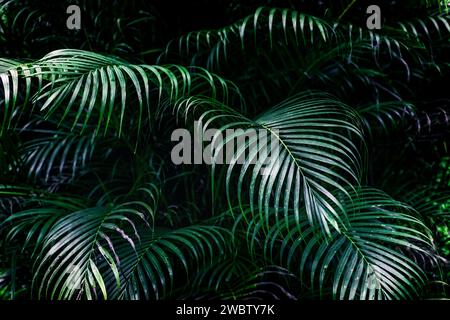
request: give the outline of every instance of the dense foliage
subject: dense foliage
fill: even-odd
[[[447,1],[382,1],[382,30],[368,30],[366,8],[377,1],[340,0],[266,1],[109,1],[99,0],[59,1],[3,0],[0,6],[0,298],[7,299],[233,299],[256,298],[303,299],[412,299],[445,298],[449,297],[450,259],[450,95],[445,87],[450,81],[450,19]],[[252,162],[259,147],[250,141],[236,149],[230,164],[175,165],[171,159],[171,133],[179,127],[191,130],[254,128],[275,134],[281,145],[277,160],[265,168],[269,174],[260,174],[262,162]],[[66,29],[66,7],[78,3],[83,17],[80,31]],[[244,155],[243,165],[235,160]]]

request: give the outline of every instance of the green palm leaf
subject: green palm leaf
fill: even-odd
[[[246,203],[242,196],[246,187],[245,177],[248,177],[248,200],[254,215],[266,216],[269,203],[282,210],[286,219],[289,215],[289,210],[293,208],[297,220],[300,221],[300,208],[305,208],[308,219],[312,225],[320,225],[324,233],[330,233],[330,226],[338,230],[345,225],[346,213],[333,192],[338,190],[348,195],[346,189],[359,182],[362,162],[359,150],[362,135],[358,125],[359,118],[349,107],[328,95],[316,93],[310,94],[304,93],[281,103],[254,119],[249,119],[236,112],[232,113],[225,108],[221,110],[213,109],[206,112],[202,115],[200,123],[208,119],[202,129],[204,133],[214,120],[226,118],[228,123],[220,128],[224,134],[227,129],[238,128],[254,128],[263,130],[276,144],[265,145],[257,143],[258,135],[245,142],[245,130],[237,131],[218,143],[213,143],[216,147],[212,163],[217,165],[221,161],[219,157],[223,149],[230,150],[227,146],[236,139],[242,138],[245,143],[232,150],[232,156],[227,164],[227,194],[230,198],[236,189],[239,203]],[[187,113],[199,105],[209,105],[212,101],[200,99],[188,99],[179,105],[178,110]],[[232,174],[235,170],[239,172],[238,183],[232,181]],[[244,158],[242,165],[238,166],[239,159]],[[266,218],[266,225],[270,226],[270,220]],[[268,152],[259,152],[266,147]],[[276,220],[280,219],[277,213]]]
[[[162,102],[168,99],[173,102],[184,96],[196,93],[202,94],[227,101],[233,97],[239,97],[238,91],[233,84],[200,68],[187,68],[174,65],[160,66],[138,65],[130,64],[120,59],[80,50],[63,49],[52,52],[34,63],[21,65],[5,70],[0,76],[4,88],[6,112],[2,129],[10,128],[11,116],[15,109],[19,94],[19,81],[25,80],[26,97],[23,105],[27,103],[32,87],[32,79],[37,79],[38,83],[44,82],[43,87],[39,85],[32,102],[34,106],[38,105],[41,113],[46,118],[51,117],[55,112],[59,112],[58,119],[62,123],[68,116],[72,122],[72,130],[79,128],[81,132],[89,126],[95,128],[95,133],[107,132],[111,125],[119,137],[128,118],[128,129],[134,128],[138,136],[143,125],[153,126],[156,113]],[[126,106],[133,102],[137,104],[137,109],[129,111]]]
[[[277,258],[291,270],[297,270],[310,281],[313,286],[317,285],[321,291],[325,288],[332,287],[332,296],[336,299],[410,299],[417,296],[426,280],[425,273],[401,250],[406,248],[410,250],[420,252],[431,258],[430,253],[434,251],[430,232],[416,212],[410,207],[402,203],[395,201],[380,191],[368,188],[352,193],[352,200],[344,204],[349,221],[349,227],[340,233],[333,231],[332,238],[327,239],[316,236],[313,228],[304,220],[301,233],[295,226],[295,220],[292,215],[290,220],[291,228],[281,223],[273,227],[263,243],[266,256],[272,260]],[[262,229],[259,223],[254,225],[251,229]],[[261,231],[255,230],[251,234],[257,234]],[[279,238],[284,234],[285,238]]]
[[[231,234],[227,229],[212,225],[203,225],[199,224],[173,230],[158,230],[144,233],[134,253],[127,245],[117,247],[117,253],[121,262],[120,269],[122,276],[121,287],[113,286],[112,295],[119,299],[136,300],[164,299],[174,294],[174,282],[179,286],[186,285],[190,278],[201,270],[215,265],[232,254],[233,249],[231,238]],[[105,281],[114,282],[114,277],[110,271],[110,275],[105,277]]]
[[[103,259],[108,262],[112,272],[118,275],[117,266],[119,261],[110,258],[116,255],[110,238],[112,234],[118,234],[128,241],[129,245],[134,248],[139,236],[132,232],[126,233],[119,223],[128,223],[135,229],[136,218],[143,219],[142,213],[131,206],[121,205],[109,209],[105,208],[90,208],[75,212],[59,220],[48,233],[37,257],[34,281],[39,297],[49,297],[53,299],[72,299],[84,296],[90,298],[94,296],[108,298],[105,283],[98,266],[98,260]],[[101,295],[97,296],[96,289],[100,289]],[[134,223],[131,219],[135,219]]]

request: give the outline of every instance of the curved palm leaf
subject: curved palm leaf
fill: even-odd
[[[200,119],[200,124],[207,119],[202,129],[204,133],[213,120],[227,118],[227,123],[219,130],[224,133],[231,128],[261,129],[272,139],[270,146],[261,142],[257,144],[258,134],[245,141],[246,131],[238,130],[217,144],[213,138],[212,145],[216,146],[212,161],[213,165],[220,163],[223,149],[227,150],[227,194],[230,199],[232,189],[236,188],[239,203],[245,202],[242,198],[244,190],[244,177],[249,176],[249,202],[254,215],[267,216],[268,203],[273,203],[277,210],[282,209],[286,219],[289,215],[289,209],[294,209],[296,218],[300,222],[300,208],[304,207],[309,221],[313,225],[320,225],[325,234],[330,232],[330,226],[336,229],[345,228],[346,213],[339,201],[332,193],[337,189],[348,195],[346,188],[358,183],[360,179],[362,161],[359,149],[362,135],[358,125],[358,116],[345,105],[327,94],[311,93],[304,93],[281,103],[254,119],[249,119],[236,112],[232,113],[226,109],[213,109],[204,113]],[[192,98],[180,103],[178,107],[179,112],[183,111],[187,114],[203,104],[210,105],[210,100]],[[237,185],[232,180],[232,172],[241,163]],[[239,139],[244,142],[232,150],[227,145]],[[270,226],[270,220],[266,218],[266,225]],[[228,159],[229,149],[232,154]]]
[[[349,221],[349,227],[340,233],[333,231],[332,238],[321,238],[315,235],[315,231],[306,221],[302,221],[302,232],[295,227],[296,221],[292,215],[289,220],[290,227],[282,223],[275,225],[261,241],[265,253],[270,261],[279,261],[287,266],[289,270],[299,270],[300,274],[308,278],[313,286],[317,284],[322,293],[325,288],[332,288],[332,296],[336,299],[409,299],[419,294],[419,288],[425,284],[426,274],[409,258],[400,249],[404,248],[423,253],[429,256],[434,250],[430,231],[411,207],[394,200],[378,190],[367,188],[352,193],[352,200],[345,203],[345,207]],[[250,224],[248,234],[258,234],[263,230],[260,223]]]
[[[135,252],[126,245],[118,246],[116,251],[120,261],[120,271],[123,277],[120,287],[114,284],[114,277],[112,273],[105,277],[105,281],[113,284],[112,295],[118,299],[137,300],[163,299],[174,294],[174,283],[177,283],[177,288],[187,284],[192,275],[204,269],[215,265],[232,254],[233,250],[230,231],[219,226],[198,224],[173,230],[159,230],[143,233]]]
[[[41,88],[40,84],[33,98],[33,105],[38,105],[41,113],[48,118],[58,111],[60,123],[69,117],[72,122],[72,129],[78,126],[82,132],[88,126],[94,127],[97,135],[101,129],[106,133],[111,125],[120,138],[127,115],[132,129],[134,122],[138,136],[143,124],[152,126],[158,106],[166,99],[174,102],[184,96],[196,93],[208,95],[226,101],[234,96],[239,98],[238,90],[233,84],[200,68],[187,68],[174,65],[160,66],[138,65],[129,64],[120,59],[80,50],[63,49],[52,52],[34,63],[21,65],[7,70],[0,74],[4,89],[6,113],[4,117],[3,130],[10,127],[11,115],[16,107],[19,91],[19,81],[25,78],[26,98],[30,93],[32,84],[31,79],[37,79],[38,83],[47,82]],[[127,111],[127,105],[137,100],[137,110]],[[153,98],[157,101],[154,106],[150,106]]]
[[[267,44],[273,49],[274,43],[278,43],[278,39],[282,39],[285,44],[294,43],[298,46],[306,46],[317,41],[320,43],[330,41],[333,35],[333,29],[324,20],[288,9],[269,8],[261,7],[256,10],[254,14],[250,15],[235,23],[222,29],[191,32],[174,41],[169,42],[159,59],[162,60],[169,58],[173,48],[178,49],[178,55],[181,57],[188,57],[193,55],[192,61],[188,64],[195,65],[200,56],[206,54],[206,65],[208,69],[220,68],[220,62],[223,58],[226,59],[231,49],[227,47],[240,43],[240,49],[244,51],[250,47],[249,44],[255,45],[259,42]],[[259,32],[269,35],[261,40],[258,36]]]
[[[89,298],[96,295],[99,288],[104,299],[108,297],[104,280],[98,268],[99,259],[105,259],[118,279],[117,265],[119,261],[112,258],[116,254],[110,237],[115,234],[122,236],[132,248],[135,248],[135,242],[139,239],[139,235],[132,231],[135,227],[136,218],[143,219],[142,209],[135,209],[132,203],[109,208],[90,208],[75,212],[57,221],[46,237],[42,245],[42,249],[37,256],[36,269],[34,279],[34,283],[37,288],[39,297],[47,296],[53,299],[68,299],[79,298],[83,295]],[[125,223],[130,224],[133,228],[127,234],[121,225]]]

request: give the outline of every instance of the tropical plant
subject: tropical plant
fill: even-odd
[[[113,1],[113,15],[103,10],[106,1],[79,1],[86,30],[64,30],[66,1],[53,6],[35,0],[0,1],[0,169],[0,299],[32,298],[47,299],[235,299],[248,298],[293,299],[391,299],[446,298],[449,294],[450,155],[448,151],[450,98],[438,85],[449,81],[450,18],[445,1],[415,1],[383,7],[383,29],[369,31],[365,25],[367,7],[363,1],[318,1],[280,2],[280,7],[270,7],[270,1],[216,2],[228,16],[198,29],[194,18],[171,24],[174,15],[167,3]],[[219,152],[212,154],[211,164],[176,164],[171,161],[172,132],[179,127],[205,135],[210,127],[221,133],[238,128],[230,139],[244,138],[246,128],[262,130],[278,142],[263,158],[255,160],[262,146],[250,138],[234,149],[227,164],[218,160]],[[229,138],[217,142],[217,150],[228,148]]]

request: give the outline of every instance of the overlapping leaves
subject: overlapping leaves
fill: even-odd
[[[315,229],[305,219],[301,219],[301,229],[297,228],[294,216],[290,216],[288,224],[281,222],[274,226],[266,233],[263,227],[263,222],[257,218],[246,224],[245,233],[255,253],[257,248],[261,248],[268,260],[285,266],[291,271],[301,276],[315,288],[319,289],[321,296],[330,297],[337,299],[410,299],[419,295],[421,287],[425,284],[426,276],[422,269],[404,252],[408,251],[426,255],[427,259],[432,259],[433,246],[431,232],[425,225],[419,214],[407,205],[394,200],[382,192],[371,188],[364,188],[355,192],[351,191],[352,200],[345,203],[345,207],[349,221],[349,227],[341,232],[333,231],[331,239],[318,236]],[[241,230],[238,226],[246,219],[250,219],[245,212],[244,216],[239,218],[237,230]],[[273,207],[269,214],[275,214]]]
[[[296,219],[300,221],[300,208],[306,208],[306,216],[312,225],[319,225],[324,233],[329,233],[333,229],[345,228],[346,212],[341,203],[333,194],[333,190],[340,190],[344,195],[348,195],[346,189],[358,183],[360,179],[362,162],[361,152],[364,152],[358,117],[349,107],[330,96],[318,93],[304,93],[280,103],[254,119],[249,119],[238,113],[216,105],[210,108],[208,100],[191,98],[181,103],[177,109],[185,113],[192,112],[199,106],[207,105],[210,110],[201,115],[199,124],[206,123],[201,129],[204,134],[208,127],[219,120],[227,119],[226,124],[219,130],[226,138],[219,142],[216,135],[212,140],[212,144],[215,148],[212,163],[217,164],[223,156],[223,149],[232,154],[227,165],[227,193],[230,199],[236,194],[240,203],[249,203],[254,215],[265,217],[270,203],[277,209],[276,219],[279,220],[278,210],[283,212],[283,216],[287,219],[290,215],[289,210],[293,208]],[[254,135],[246,142],[247,130],[237,130],[231,135],[227,135],[225,131],[234,128],[257,129],[267,133],[269,143],[257,143],[261,133]],[[228,145],[240,139],[243,143],[231,150]],[[232,180],[233,171],[239,172],[237,182]],[[271,225],[268,217],[265,224]],[[244,199],[244,193],[248,198]]]

